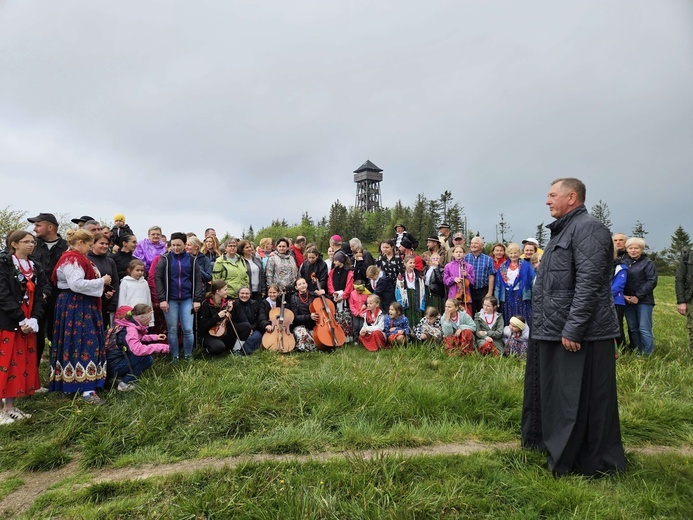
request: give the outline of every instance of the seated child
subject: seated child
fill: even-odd
[[[169,353],[169,347],[168,343],[152,343],[156,341],[163,342],[167,340],[165,334],[147,334],[148,325],[151,319],[152,307],[145,304],[137,304],[132,308],[125,306],[119,308],[116,313],[114,325],[108,332],[106,339],[107,367],[107,375],[109,379],[122,379],[117,386],[117,390],[123,392],[134,389],[134,381],[147,369],[153,365],[152,353]]]
[[[414,333],[415,338],[420,341],[436,343],[441,341],[443,337],[442,327],[440,321],[440,315],[438,311],[435,307],[429,306],[426,310],[424,316],[416,327]]]
[[[526,358],[529,335],[529,328],[524,317],[519,315],[511,317],[510,324],[503,329],[503,341],[505,345],[507,355],[514,355],[520,358]]]
[[[356,336],[361,329],[364,322],[364,317],[367,309],[366,304],[368,296],[372,293],[367,289],[363,280],[356,280],[354,283],[354,290],[350,293],[348,301],[350,310],[352,317],[352,329]]]
[[[445,313],[441,319],[441,323],[446,352],[450,355],[467,355],[474,352],[474,333],[476,330],[476,324],[468,313],[464,310],[460,310],[460,305],[465,305],[455,298],[449,298],[445,304]]]
[[[498,302],[496,298],[492,296],[483,297],[482,310],[477,313],[475,317],[476,329],[476,345],[477,349],[481,354],[498,356],[504,354],[504,346],[502,340],[504,321],[501,313],[497,312]]]
[[[364,323],[359,333],[358,341],[369,351],[376,351],[386,345],[386,339],[383,332],[384,328],[384,314],[380,308],[380,299],[378,295],[373,294],[367,297],[367,309],[364,318]]]
[[[401,345],[405,343],[409,334],[409,323],[407,317],[403,315],[403,310],[402,305],[397,302],[392,302],[389,308],[389,314],[384,317],[384,331],[387,338],[387,345],[390,347],[397,345]]]

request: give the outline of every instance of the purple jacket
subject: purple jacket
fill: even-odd
[[[148,273],[152,262],[156,256],[158,256],[166,252],[166,243],[161,240],[158,244],[154,244],[147,238],[138,243],[133,254],[134,257],[140,259],[145,265],[145,273]]]
[[[448,288],[448,298],[450,299],[454,298],[457,292],[457,287],[453,278],[460,277],[461,271],[461,263],[453,259],[449,263],[445,265],[443,279],[444,283]],[[465,278],[469,280],[470,286],[474,284],[475,280],[475,273],[472,265],[466,261],[462,260],[466,274]]]

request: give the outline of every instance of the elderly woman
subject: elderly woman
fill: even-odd
[[[51,367],[49,392],[81,392],[88,404],[101,405],[106,402],[96,394],[96,390],[104,387],[106,376],[106,353],[104,341],[101,301],[104,291],[112,282],[111,276],[107,274],[102,275],[93,263],[86,256],[94,241],[94,235],[83,229],[69,229],[66,236],[70,249],[61,256],[52,275],[52,280],[60,291],[55,310],[54,330],[51,347]]]
[[[7,252],[0,252],[0,346],[0,395],[4,402],[4,408],[0,412],[0,425],[32,417],[14,406],[16,397],[31,396],[40,386],[36,349],[38,322],[43,314],[43,293],[44,275],[40,267],[28,257],[35,249],[35,238],[27,231],[16,230],[10,233],[7,239]]]
[[[238,241],[234,238],[229,238],[225,244],[225,253],[218,258],[213,265],[212,276],[214,280],[221,279],[226,281],[228,289],[228,296],[233,299],[237,298],[239,289],[244,286],[249,286],[249,280],[246,262],[238,252]]]
[[[148,231],[148,237],[138,243],[133,254],[134,257],[140,259],[145,265],[145,273],[148,274],[154,258],[161,255],[166,252],[167,248],[166,242],[163,238],[162,231],[159,226],[151,226]]]
[[[504,322],[509,324],[512,317],[518,315],[524,317],[531,330],[531,309],[532,289],[535,272],[530,262],[520,258],[520,246],[515,243],[510,243],[507,247],[508,260],[501,265],[496,273],[494,295],[501,305]]]
[[[642,238],[632,237],[625,243],[628,257],[624,260],[629,269],[625,287],[623,292],[626,305],[625,314],[629,330],[631,347],[640,354],[651,355],[654,349],[654,341],[652,323],[652,316],[655,303],[653,291],[657,285],[658,279],[654,263],[644,253],[646,243]]]

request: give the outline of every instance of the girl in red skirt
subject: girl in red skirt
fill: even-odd
[[[459,308],[460,301],[452,297],[445,302],[445,312],[441,320],[441,324],[443,332],[445,348],[448,355],[467,355],[474,352],[474,333],[476,330],[476,325],[468,313]]]
[[[0,413],[0,425],[32,417],[14,406],[16,397],[31,395],[40,387],[36,349],[36,332],[38,332],[38,320],[42,315],[43,274],[38,266],[28,258],[35,248],[35,238],[27,231],[14,231],[8,235],[7,242],[8,251],[0,254],[0,395],[4,400],[4,408]]]
[[[368,297],[366,305],[367,309],[364,319],[364,323],[359,334],[359,341],[368,351],[376,351],[386,345],[386,338],[384,332],[384,314],[380,308],[380,299],[378,295],[373,294]]]

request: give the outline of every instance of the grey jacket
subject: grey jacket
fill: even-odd
[[[619,328],[611,291],[611,280],[613,272],[613,245],[609,230],[587,212],[586,207],[582,205],[547,226],[551,232],[551,238],[544,251],[533,291],[531,338],[558,342],[563,337],[576,342],[612,339],[619,336]]]

